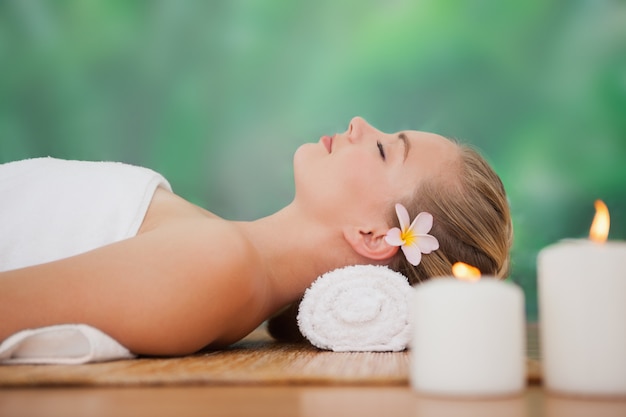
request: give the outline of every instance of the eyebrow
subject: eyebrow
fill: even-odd
[[[404,160],[405,162],[407,158],[410,150],[410,142],[407,137],[404,133],[399,133],[398,136],[399,139],[403,142],[404,146]]]

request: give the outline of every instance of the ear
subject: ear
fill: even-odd
[[[356,252],[360,255],[373,260],[387,260],[396,254],[399,248],[388,244],[385,240],[386,230],[385,232],[374,230],[367,230],[352,226],[344,229],[343,234],[345,239],[353,249]]]

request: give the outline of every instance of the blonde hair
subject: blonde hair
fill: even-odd
[[[460,261],[475,266],[485,275],[494,275],[501,278],[508,276],[513,232],[509,206],[503,185],[499,177],[479,153],[466,145],[458,144],[460,157],[437,176],[425,181],[416,191],[411,200],[405,205],[412,219],[420,212],[425,211],[433,214],[434,222],[430,233],[438,239],[441,248],[431,253],[423,255],[420,263],[416,268],[407,262],[401,251],[393,257],[389,267],[406,275],[412,285],[438,276],[451,275],[451,268],[454,263]],[[393,224],[398,224],[394,211],[391,215],[394,219]]]

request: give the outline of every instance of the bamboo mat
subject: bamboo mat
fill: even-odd
[[[180,358],[144,358],[83,365],[28,365],[0,366],[0,387],[53,386],[145,386],[197,384],[212,385],[294,384],[305,385],[408,385],[409,361],[409,352],[358,352],[338,353],[319,350],[307,344],[293,344],[273,342],[263,327],[259,328],[246,338],[225,350],[204,352]],[[529,383],[538,383],[541,379],[538,358],[527,359],[527,374]],[[533,354],[533,346],[536,342],[536,331],[528,330],[529,354]]]

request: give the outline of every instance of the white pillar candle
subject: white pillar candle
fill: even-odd
[[[563,393],[589,395],[626,395],[626,242],[595,243],[587,240],[571,240],[561,242],[543,249],[538,255],[538,288],[541,350],[544,382],[547,389]]]
[[[452,278],[437,278],[417,286],[414,291],[411,316],[412,320],[411,365],[410,373],[411,385],[416,391],[426,394],[471,397],[485,397],[510,395],[520,393],[526,385],[525,351],[525,320],[523,292],[516,285],[491,278],[483,278],[476,282],[467,282]]]

